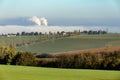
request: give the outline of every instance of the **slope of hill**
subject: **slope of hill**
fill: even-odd
[[[85,35],[75,36],[67,38],[57,40],[53,40],[42,43],[37,43],[27,46],[18,47],[17,50],[20,51],[26,51],[36,53],[40,53],[38,54],[45,53],[54,53],[63,52],[77,50],[93,49],[94,48],[108,47],[115,46],[120,46],[120,37],[119,37],[120,35],[118,34],[107,34],[105,35]]]
[[[71,54],[69,55],[74,54],[85,53],[89,52],[87,53],[92,53],[105,52],[110,52],[119,51],[120,50],[120,46],[113,46],[115,47],[110,47],[96,48],[92,49],[78,50],[68,51],[64,52],[60,52],[52,54],[52,55],[57,56],[64,55],[68,55]]]

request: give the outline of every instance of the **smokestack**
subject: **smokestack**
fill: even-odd
[[[40,26],[41,25],[41,21],[40,20],[37,16],[34,16],[28,20],[31,21],[35,23],[36,25]]]
[[[41,25],[46,26],[48,26],[48,22],[46,18],[43,17],[39,20],[41,21]]]

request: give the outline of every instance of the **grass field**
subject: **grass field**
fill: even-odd
[[[99,70],[88,70],[72,69],[60,69],[48,68],[32,67],[16,66],[0,65],[0,80],[120,80],[120,71],[115,71]]]
[[[120,34],[112,34],[96,35],[85,35],[83,34],[79,36],[73,36],[68,38],[60,39],[56,39],[58,40],[53,39],[46,41],[38,42],[33,44],[33,43],[29,45],[25,46],[26,45],[18,47],[17,46],[17,51],[26,51],[34,53],[54,53],[63,52],[75,50],[82,50],[86,49],[99,48],[109,46],[120,46]],[[0,40],[0,46],[14,44],[20,44],[33,41],[38,40],[42,38],[42,39],[46,37],[47,36],[24,36],[8,37],[2,37],[1,35]],[[48,37],[52,37],[54,36],[50,36]]]
[[[109,46],[109,47],[114,46],[120,46],[120,34],[107,34],[105,35],[86,35],[74,36],[72,37],[59,40],[49,41],[42,43],[37,43],[27,46],[18,47],[17,50],[20,51],[26,51],[36,53],[52,53],[63,52],[75,50],[82,50],[86,49],[99,48]]]
[[[19,42],[19,44],[25,42],[36,40],[37,40],[41,37],[39,36],[22,36],[8,37],[2,37],[1,35],[0,40],[0,46],[4,45],[8,45],[14,43],[14,44],[18,44]]]

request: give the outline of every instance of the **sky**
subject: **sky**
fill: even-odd
[[[89,26],[89,25],[96,26],[120,26],[120,0],[0,0],[0,25],[26,25],[31,24],[25,20],[28,20],[26,19],[35,16],[39,17],[43,17],[47,18],[48,22],[49,25],[62,26],[78,26],[82,25]]]

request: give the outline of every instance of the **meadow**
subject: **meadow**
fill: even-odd
[[[52,40],[44,42],[35,43],[28,46],[25,46],[17,47],[18,52],[19,51],[26,51],[34,53],[40,53],[38,54],[45,53],[53,53],[64,52],[76,50],[83,50],[96,48],[107,47],[116,46],[120,46],[120,34],[105,34],[103,35],[84,35],[74,36],[70,37],[57,40]]]
[[[89,70],[85,69],[87,70],[81,69],[64,69],[48,68],[34,67],[18,66],[1,65],[0,65],[0,80],[17,80],[15,79],[20,80],[120,80],[120,73],[119,71],[115,71],[99,70]]]

